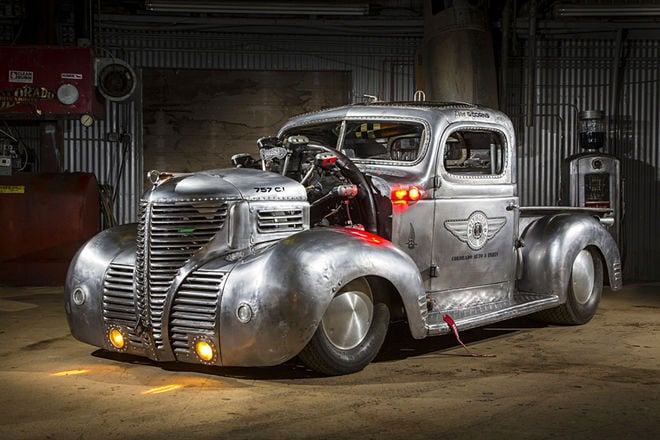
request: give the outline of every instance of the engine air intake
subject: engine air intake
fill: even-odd
[[[257,228],[260,233],[270,233],[287,232],[302,231],[304,227],[303,209],[287,210],[268,210],[264,209],[258,211],[257,218]]]

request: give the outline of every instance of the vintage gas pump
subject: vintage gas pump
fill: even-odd
[[[583,152],[567,157],[564,161],[562,169],[562,204],[575,207],[604,208],[613,210],[605,218],[609,220],[606,224],[608,229],[618,244],[620,244],[621,194],[620,160],[612,155],[600,151],[605,145],[604,112],[590,110],[579,113],[579,145]]]

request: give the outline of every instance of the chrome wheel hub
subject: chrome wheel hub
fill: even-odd
[[[594,289],[595,281],[595,272],[593,260],[591,254],[588,250],[582,250],[577,256],[572,266],[572,272],[571,279],[573,292],[576,300],[579,304],[585,304],[591,296]]]
[[[365,338],[371,325],[373,317],[373,304],[370,296],[358,289],[350,289],[351,285],[349,284],[346,290],[333,298],[322,320],[322,328],[328,340],[336,347],[343,350],[349,350],[359,345]]]

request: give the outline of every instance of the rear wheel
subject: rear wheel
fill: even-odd
[[[533,317],[541,321],[559,324],[575,325],[584,324],[591,320],[595,313],[600,300],[603,288],[603,268],[601,260],[594,250],[590,248],[586,248],[578,253],[572,264],[566,302],[558,307],[536,313]]]
[[[347,374],[360,371],[374,359],[382,345],[388,329],[390,313],[386,304],[374,301],[374,296],[370,286],[365,278],[359,278],[345,285],[333,298],[311,340],[299,355],[307,366],[321,373],[331,375]]]

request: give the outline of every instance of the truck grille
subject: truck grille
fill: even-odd
[[[134,273],[134,268],[131,266],[111,263],[104,279],[103,300],[103,317],[106,322],[119,322],[133,330],[136,326],[137,319],[133,293]],[[130,346],[136,348],[142,346],[142,339],[136,335],[134,331],[129,331]]]
[[[141,318],[152,327],[155,346],[159,349],[163,347],[162,326],[163,309],[167,292],[177,272],[193,254],[207,244],[224,225],[227,214],[227,203],[222,201],[170,201],[149,203],[144,200],[141,205],[137,239],[136,280],[137,305]]]
[[[112,263],[106,273],[104,282],[103,299],[103,316],[106,321],[121,321],[134,328],[136,321],[135,308],[133,294],[133,268],[130,266],[116,264]]]
[[[170,319],[170,338],[173,350],[177,354],[190,355],[188,340],[188,335],[193,334],[197,335],[201,334],[210,336],[214,336],[217,317],[217,306],[224,274],[200,269],[189,275],[182,284],[174,299]]]
[[[257,212],[257,225],[259,233],[268,233],[289,232],[302,231],[304,227],[303,209],[287,210],[268,210],[264,209]]]

